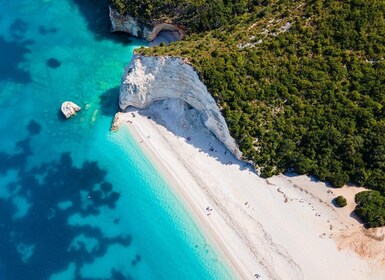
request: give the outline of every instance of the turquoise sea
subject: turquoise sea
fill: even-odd
[[[231,274],[194,223],[192,219],[126,131],[111,133],[108,128],[117,109],[118,90],[124,67],[129,63],[134,48],[147,43],[124,34],[109,34],[107,0],[0,0],[0,248],[0,280],[92,279],[232,279]],[[83,110],[70,120],[65,120],[59,111],[61,103],[66,100],[75,101]]]

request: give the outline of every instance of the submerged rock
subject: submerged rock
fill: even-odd
[[[61,108],[62,113],[64,114],[67,119],[76,114],[76,112],[80,111],[82,109],[78,105],[70,101],[66,101],[62,103]]]
[[[119,127],[120,123],[120,113],[118,113],[120,112],[116,113],[111,126],[110,130],[113,131],[117,131]]]
[[[41,125],[35,121],[33,120],[31,120],[27,127],[28,131],[29,131],[30,135],[36,135],[40,133],[41,131]]]
[[[61,66],[61,62],[55,58],[52,58],[48,59],[46,63],[48,67],[49,66],[51,68],[55,69]]]

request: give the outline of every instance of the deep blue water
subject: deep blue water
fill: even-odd
[[[118,89],[124,66],[129,63],[134,48],[146,43],[122,34],[109,34],[108,8],[105,0],[0,0],[0,248],[0,280],[55,279],[232,279],[224,264],[220,261],[188,214],[125,130],[112,134],[109,129],[113,116],[117,110]],[[82,107],[82,111],[70,120],[64,120],[59,110],[61,102],[70,99]]]

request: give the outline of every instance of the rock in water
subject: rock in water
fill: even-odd
[[[70,101],[66,101],[62,103],[61,108],[62,113],[64,114],[67,119],[76,114],[76,112],[80,111],[81,109],[81,107],[80,107],[74,103]]]
[[[61,66],[61,62],[55,58],[51,58],[47,60],[46,64],[51,68],[55,69]]]

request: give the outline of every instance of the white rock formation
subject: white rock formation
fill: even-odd
[[[149,41],[153,41],[158,36],[159,32],[164,31],[177,31],[179,34],[179,40],[181,40],[185,34],[183,29],[180,28],[176,25],[169,23],[160,22],[158,23],[148,24],[141,22],[135,18],[129,15],[120,15],[118,11],[109,6],[109,15],[112,27],[113,32],[119,31],[128,33],[136,37],[143,38]]]
[[[184,62],[182,59],[173,57],[152,57],[139,55],[135,54],[129,66],[125,68],[125,72],[121,83],[119,102],[120,107],[123,111],[129,106],[134,106],[138,108],[144,108],[156,101],[172,98],[177,98],[183,100],[200,113],[203,123],[237,158],[241,158],[242,154],[236,144],[235,140],[231,137],[226,123],[215,101],[208,91],[206,87],[200,80],[197,73],[192,66]]]
[[[80,111],[81,109],[81,107],[74,103],[70,101],[66,101],[62,103],[61,108],[62,113],[64,114],[67,119],[76,114],[76,112]]]

